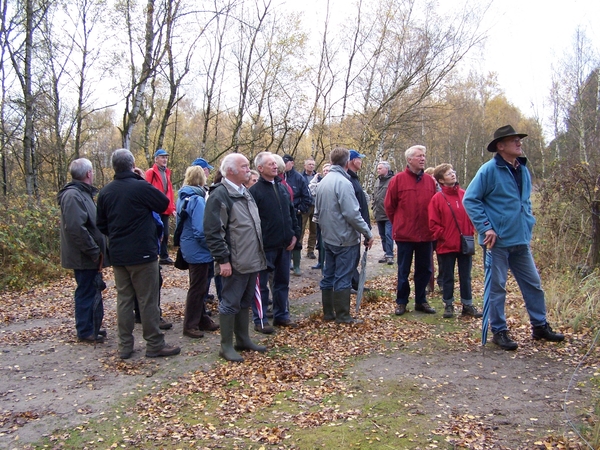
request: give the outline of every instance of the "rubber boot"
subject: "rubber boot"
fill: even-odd
[[[301,276],[302,274],[300,269],[301,251],[302,250],[293,250],[292,252],[293,270],[293,274],[296,276]]]
[[[333,321],[336,317],[334,308],[333,297],[333,289],[321,290],[322,296],[323,320],[326,321]]]
[[[242,356],[236,352],[233,346],[233,338],[235,321],[237,316],[232,314],[220,315],[220,317],[221,348],[219,354],[221,357],[228,361],[241,362],[244,360]]]
[[[349,324],[356,323],[361,323],[362,321],[354,319],[350,314],[350,303],[351,289],[346,289],[338,291],[333,291],[333,301],[335,312],[336,317],[335,319],[336,323],[345,323]]]
[[[244,309],[241,309],[239,313],[235,315],[234,330],[236,341],[235,350],[251,350],[263,353],[267,351],[265,346],[255,344],[251,339],[249,335],[249,308]]]

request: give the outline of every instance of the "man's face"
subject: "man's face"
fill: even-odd
[[[377,168],[377,172],[378,176],[384,176],[388,174],[388,170],[385,165],[379,164],[378,164]]]
[[[210,170],[207,168],[203,168],[207,181],[208,179],[208,178],[210,174]]]
[[[294,166],[294,161],[287,161],[285,164],[286,168],[286,172],[291,170]]]
[[[305,171],[310,174],[311,173],[314,171],[315,167],[315,161],[313,160],[307,160],[304,165]]]
[[[499,141],[496,145],[497,150],[504,158],[509,160],[513,160],[522,155],[522,139],[516,136],[511,136]]]
[[[356,172],[362,169],[362,158],[358,157],[349,161],[348,168],[353,171]]]
[[[168,159],[168,155],[163,155],[155,157],[155,162],[159,167],[164,168],[167,166]]]
[[[263,178],[268,181],[272,181],[278,174],[277,164],[273,156],[270,155],[265,157],[263,160],[263,164],[257,168]]]
[[[249,162],[245,156],[241,155],[237,155],[235,167],[234,173],[229,172],[228,177],[231,181],[239,185],[243,184],[249,181],[251,173],[250,171]]]
[[[426,162],[425,152],[421,150],[416,150],[411,157],[407,158],[407,163],[411,171],[416,172],[420,172],[418,171],[424,170]]]

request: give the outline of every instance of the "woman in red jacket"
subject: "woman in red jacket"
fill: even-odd
[[[472,255],[461,254],[461,235],[473,236],[474,228],[463,206],[462,201],[465,191],[459,187],[453,166],[449,164],[441,164],[435,168],[433,175],[441,187],[441,191],[435,194],[431,200],[428,208],[429,222],[429,227],[437,243],[436,250],[442,278],[443,301],[445,305],[443,318],[451,318],[454,314],[454,271],[456,262],[458,262],[458,269],[462,312],[463,316],[481,317],[482,315],[473,305],[471,283]]]

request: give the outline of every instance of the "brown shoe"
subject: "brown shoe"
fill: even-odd
[[[184,330],[183,331],[183,335],[188,337],[196,339],[196,338],[200,338],[204,337],[204,334],[199,330],[190,329],[186,329]]]
[[[172,328],[172,323],[166,322],[161,316],[159,324],[159,328],[163,330],[168,330]]]
[[[273,327],[267,323],[266,323],[261,326],[262,325],[256,325],[255,323],[254,330],[257,332],[264,334],[271,334],[275,331]]]
[[[282,327],[297,328],[300,326],[295,322],[289,319],[285,319],[287,320],[274,320],[273,323],[274,326]]]
[[[401,315],[405,314],[407,310],[406,308],[406,304],[397,304],[395,311],[395,315],[401,316]]]
[[[97,336],[91,335],[86,337],[80,338],[82,337],[78,338],[79,342],[95,344],[98,343],[104,343],[105,338],[101,334],[95,335]]]
[[[435,314],[436,312],[434,308],[430,306],[427,302],[423,302],[425,303],[421,303],[415,304],[415,310],[418,311],[423,312],[427,314]]]
[[[146,352],[146,357],[152,358],[159,357],[163,357],[172,356],[176,355],[180,353],[180,348],[175,346],[167,345],[165,345],[160,351],[156,352]]]

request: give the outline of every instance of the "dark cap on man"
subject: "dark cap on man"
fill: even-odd
[[[523,138],[528,136],[527,134],[517,133],[511,125],[506,125],[499,128],[494,132],[494,139],[488,144],[487,149],[490,152],[497,152],[496,144],[501,140],[507,137],[516,136]]]
[[[350,149],[349,152],[349,160],[352,160],[356,158],[365,158],[366,156],[365,154],[361,154],[357,151],[353,149]]]
[[[155,152],[154,156],[155,158],[159,156],[168,156],[169,154],[163,149],[159,149]]]
[[[286,163],[290,161],[294,161],[294,159],[291,155],[287,154],[285,154],[282,159]]]
[[[203,168],[210,170],[214,169],[213,168],[204,158],[197,158],[192,162],[192,166],[200,166]]]

